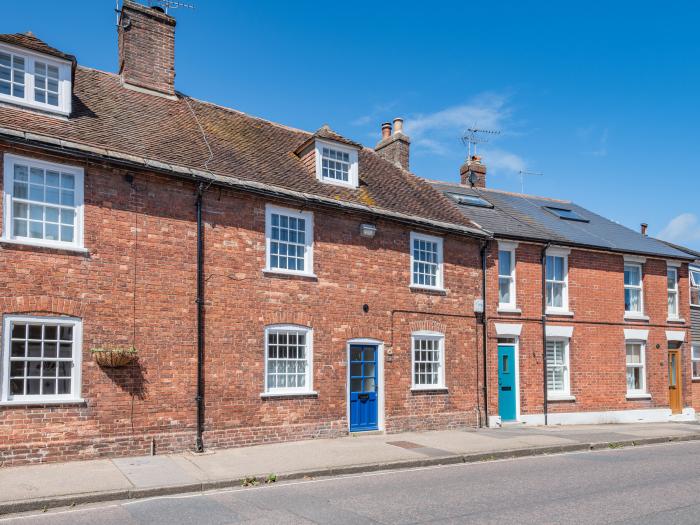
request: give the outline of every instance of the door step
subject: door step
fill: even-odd
[[[369,431],[351,431],[350,430],[349,435],[353,437],[367,436],[378,435],[384,435],[386,431],[380,430],[371,430]]]

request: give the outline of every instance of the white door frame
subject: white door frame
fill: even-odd
[[[502,339],[512,338],[515,343],[497,343],[497,351],[499,346],[514,346],[514,357],[515,365],[514,369],[515,377],[516,399],[516,421],[520,421],[521,412],[520,409],[520,388],[519,365],[519,336],[501,336]],[[497,374],[501,364],[497,362]],[[497,394],[500,396],[500,387]],[[498,357],[498,350],[497,355]]]
[[[350,349],[351,345],[373,345],[377,347],[377,372],[378,420],[378,430],[383,431],[385,427],[385,412],[384,389],[384,343],[380,340],[368,338],[355,338],[347,341],[346,346],[346,408],[347,428],[350,429]]]

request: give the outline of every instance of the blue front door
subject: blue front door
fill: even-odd
[[[514,359],[515,353],[515,347],[512,345],[498,345],[498,398],[499,414],[502,421],[516,420],[516,397],[515,374],[515,363]]]
[[[349,398],[350,406],[350,431],[365,431],[378,429],[378,399],[377,392],[378,374],[377,357],[378,353],[376,345],[350,345],[350,379]]]

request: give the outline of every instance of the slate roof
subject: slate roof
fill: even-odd
[[[430,181],[433,187],[447,195],[451,193],[465,195],[480,196],[494,206],[490,208],[453,203],[465,216],[481,227],[493,233],[497,238],[544,241],[562,245],[579,246],[624,253],[651,255],[681,259],[692,259],[688,253],[651,237],[644,236],[637,232],[594,213],[572,202],[527,195],[510,193],[491,189],[471,188],[458,184]],[[558,207],[574,211],[590,222],[564,220],[543,207]]]
[[[424,180],[382,158],[371,149],[343,137],[325,127],[314,134],[278,124],[180,94],[173,100],[124,88],[118,75],[78,66],[74,72],[72,112],[68,120],[6,105],[0,106],[0,135],[10,138],[17,130],[24,137],[43,143],[72,143],[125,156],[131,156],[179,167],[207,172],[221,180],[229,179],[320,197],[318,202],[349,203],[356,209],[366,209],[373,213],[423,219],[438,228],[484,237],[489,235],[479,230]],[[359,189],[321,183],[295,153],[300,146],[316,136],[359,147]],[[24,35],[0,35],[0,41],[15,41],[38,51],[54,54],[61,53],[35,38]]]

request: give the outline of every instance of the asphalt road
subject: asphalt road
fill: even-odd
[[[165,524],[226,525],[230,524],[381,523],[390,524],[443,523],[466,524],[561,523],[700,524],[700,443],[690,442],[461,465],[376,473],[328,479],[308,480],[217,492],[114,503],[27,515],[0,518],[0,525]]]

